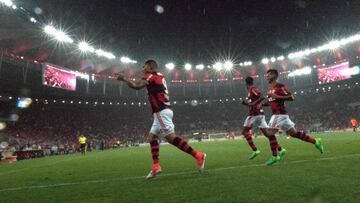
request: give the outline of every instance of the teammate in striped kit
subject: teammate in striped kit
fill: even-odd
[[[262,132],[269,140],[272,153],[272,157],[266,162],[267,165],[271,165],[275,163],[281,159],[285,154],[286,150],[279,145],[277,141],[276,136],[268,130],[268,126],[265,120],[264,112],[262,108],[261,103],[265,98],[262,96],[261,92],[258,88],[254,86],[254,79],[251,77],[247,77],[245,80],[248,92],[247,98],[243,102],[243,104],[249,107],[249,115],[246,119],[244,123],[244,128],[242,132],[250,147],[252,148],[253,152],[249,158],[251,160],[260,154],[260,150],[258,150],[252,139],[252,135],[250,130],[253,128],[259,128]],[[279,154],[277,153],[279,149]]]
[[[294,97],[288,89],[284,84],[278,83],[277,79],[279,74],[277,70],[273,69],[269,69],[267,72],[266,77],[270,85],[269,89],[267,94],[268,98],[267,102],[263,102],[263,104],[271,105],[270,106],[273,114],[269,123],[269,127],[273,129],[280,129],[282,130],[292,137],[296,138],[309,143],[314,144],[317,149],[323,154],[324,148],[320,138],[316,139],[312,137],[301,131],[297,131],[294,127],[295,125],[290,119],[285,108],[285,101],[293,101]]]
[[[138,90],[147,87],[148,99],[151,106],[154,119],[149,135],[149,140],[153,162],[152,168],[146,178],[149,179],[153,178],[162,171],[159,162],[159,138],[164,138],[171,144],[175,146],[184,152],[189,154],[195,158],[197,166],[200,171],[204,170],[206,154],[195,150],[183,139],[175,135],[175,127],[172,120],[173,118],[173,112],[171,109],[166,81],[163,75],[157,71],[158,66],[155,60],[147,60],[143,67],[143,71],[144,75],[142,79],[133,81],[126,78],[121,74],[117,74],[117,79],[127,83],[130,88]]]

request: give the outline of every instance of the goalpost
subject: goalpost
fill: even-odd
[[[228,139],[228,133],[222,132],[220,133],[209,133],[208,135],[208,139],[206,139],[207,141],[220,140],[224,140]]]

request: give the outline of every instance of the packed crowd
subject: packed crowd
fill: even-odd
[[[151,126],[152,117],[149,106],[87,106],[34,104],[29,108],[22,111],[17,122],[10,122],[4,132],[8,135],[10,145],[15,146],[17,150],[38,149],[52,149],[55,145],[58,151],[68,152],[76,150],[78,145],[78,136],[83,133],[88,139],[90,149],[98,148],[101,143],[106,148],[117,146],[126,146],[146,142],[146,135]],[[352,90],[344,90],[335,92],[314,93],[296,96],[296,101],[287,104],[290,116],[300,130],[313,131],[321,131],[341,130],[349,127],[350,117],[356,117],[360,115],[360,106],[355,102],[360,101],[360,95]],[[227,132],[231,131],[240,132],[244,121],[247,115],[247,107],[243,106],[240,101],[219,101],[194,105],[188,104],[180,104],[173,106],[176,130],[179,135],[189,137],[194,132]],[[268,120],[271,109],[265,109]]]
[[[123,113],[114,113],[115,109],[96,109],[80,108],[65,106],[33,106],[20,113],[18,122],[10,122],[5,132],[9,133],[9,143],[15,145],[18,150],[25,150],[28,148],[43,148],[50,149],[56,147],[56,151],[75,151],[78,147],[78,139],[81,134],[85,135],[88,139],[88,149],[96,148],[103,144],[108,148],[121,145],[130,145],[136,143],[144,142],[145,132],[142,122],[124,122]]]
[[[347,89],[339,91],[334,92],[315,93],[302,96],[298,96],[297,101],[290,105],[290,114],[296,123],[298,128],[303,130],[319,132],[343,130],[351,127],[350,121],[352,117],[353,118],[359,119],[360,115],[360,93],[359,89]]]

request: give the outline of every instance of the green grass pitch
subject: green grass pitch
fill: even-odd
[[[314,146],[295,139],[280,138],[278,142],[289,151],[286,158],[281,162],[268,168],[264,163],[271,156],[267,139],[254,139],[262,153],[255,159],[249,162],[248,157],[251,151],[245,140],[206,142],[191,144],[195,148],[208,154],[206,169],[201,175],[195,169],[195,163],[192,157],[169,145],[162,145],[160,149],[160,161],[163,171],[157,178],[149,181],[143,177],[149,172],[151,164],[150,151],[148,147],[131,148],[92,152],[83,157],[79,154],[63,156],[49,157],[18,162],[14,164],[0,164],[0,202],[151,202],[360,202],[360,133],[315,134],[316,137],[322,137],[325,148],[325,154],[321,155]]]

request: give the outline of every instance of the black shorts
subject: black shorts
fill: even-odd
[[[86,145],[87,144],[80,144],[80,148],[83,149],[85,149]]]

